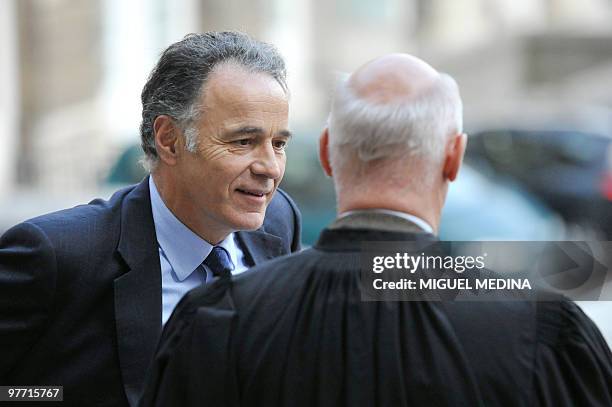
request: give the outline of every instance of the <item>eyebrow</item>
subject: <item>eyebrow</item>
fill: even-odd
[[[265,134],[264,130],[260,127],[250,126],[245,126],[230,132],[231,135],[239,135],[260,134]],[[290,138],[292,137],[292,133],[287,130],[282,130],[277,132],[276,136],[281,136],[285,137]]]

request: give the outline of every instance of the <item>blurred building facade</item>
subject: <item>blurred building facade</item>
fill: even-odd
[[[237,29],[278,46],[287,59],[292,93],[291,121],[306,145],[312,145],[325,121],[330,93],[336,76],[352,70],[366,60],[388,52],[413,52],[456,77],[464,95],[467,128],[537,123],[560,126],[560,120],[591,124],[596,131],[612,133],[612,2],[605,0],[422,0],[294,0],[220,1],[214,0],[152,1],[88,0],[6,0],[0,3],[0,82],[2,86],[0,132],[3,148],[0,152],[0,199],[7,201],[16,189],[31,188],[51,194],[94,189],[120,150],[128,143],[137,143],[140,108],[139,93],[157,57],[168,44],[193,31]]]
[[[0,6],[0,59],[3,63],[0,63],[0,103],[0,143],[3,147],[0,151],[0,200],[6,197],[16,181],[18,141],[21,137],[18,123],[20,112],[19,106],[20,102],[20,94],[17,86],[19,82],[17,30],[15,4],[11,2],[2,2]]]

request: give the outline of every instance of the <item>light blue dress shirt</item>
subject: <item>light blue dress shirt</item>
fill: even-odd
[[[167,207],[159,194],[152,176],[149,176],[149,185],[153,219],[157,238],[161,270],[162,292],[162,324],[166,323],[178,302],[189,291],[213,279],[212,271],[205,265],[206,274],[196,270],[211,252],[213,246],[198,236],[180,221],[174,215]],[[227,250],[234,265],[233,274],[239,274],[248,268],[242,251],[234,233],[230,233],[219,245]]]

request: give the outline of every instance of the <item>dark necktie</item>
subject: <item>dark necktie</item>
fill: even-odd
[[[219,246],[214,246],[211,252],[204,261],[204,264],[209,267],[209,268],[215,277],[223,278],[231,278],[231,272],[234,268],[234,266],[227,251],[223,248]]]

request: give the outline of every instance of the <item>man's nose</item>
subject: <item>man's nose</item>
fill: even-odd
[[[251,166],[251,171],[256,175],[261,175],[271,179],[278,179],[283,175],[283,171],[281,167],[281,156],[278,156],[271,143],[262,144],[257,151],[255,159]]]

